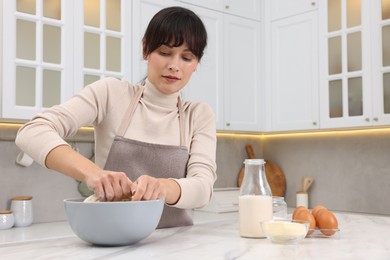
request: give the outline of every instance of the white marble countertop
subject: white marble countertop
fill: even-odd
[[[28,227],[0,230],[0,259],[128,259],[228,259],[377,259],[390,259],[390,216],[336,213],[339,223],[340,232],[337,238],[306,238],[298,245],[286,245],[274,244],[266,239],[248,239],[240,237],[238,231],[238,213],[224,213],[220,214],[195,211],[194,215],[195,225],[190,227],[185,227],[156,230],[152,235],[136,244],[130,246],[114,247],[98,247],[87,244],[74,235],[67,222],[58,222],[39,224],[34,224]]]

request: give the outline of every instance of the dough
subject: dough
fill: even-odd
[[[84,200],[84,202],[100,202],[98,197],[94,194],[91,195]]]
[[[94,194],[86,198],[83,202],[100,202],[99,198]],[[127,198],[123,198],[122,200],[119,201],[131,201],[131,197]]]

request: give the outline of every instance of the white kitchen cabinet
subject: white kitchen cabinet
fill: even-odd
[[[320,62],[321,128],[359,127],[363,126],[384,125],[390,124],[390,81],[389,77],[390,65],[388,54],[390,50],[390,26],[389,1],[374,1],[366,0],[354,1],[339,0],[335,1],[320,1],[320,51],[321,55]]]
[[[270,117],[271,125],[270,130],[275,131],[298,130],[319,129],[319,98],[318,94],[319,90],[318,73],[318,30],[317,23],[318,16],[316,11],[305,13],[274,21],[271,24],[271,35],[270,40],[271,56],[270,60],[271,70],[270,88],[269,90],[271,98],[271,112]]]
[[[390,125],[390,0],[384,0],[381,5],[376,1],[378,3],[372,3],[371,9],[372,15],[371,23],[372,21],[372,39],[378,39],[372,43],[371,57],[372,55],[372,74],[373,108],[372,121],[373,125]]]
[[[106,77],[112,77],[132,81],[131,68],[133,56],[131,51],[132,41],[131,32],[132,20],[130,15],[132,8],[131,2],[124,0],[85,0],[83,1],[74,1],[74,44],[75,48],[74,59],[74,84],[76,92],[80,90],[85,86],[99,79]]]
[[[260,31],[261,30],[260,23],[256,21],[222,13],[195,6],[185,5],[185,7],[191,9],[199,15],[205,24],[209,39],[205,54],[201,62],[190,83],[186,88],[183,93],[185,97],[191,100],[202,100],[211,105],[215,112],[217,127],[218,130],[244,131],[262,131],[262,126],[261,91],[260,76],[261,72],[260,65],[260,51],[262,47]]]
[[[284,18],[302,13],[315,10],[317,9],[317,1],[319,0],[270,0],[271,6],[271,19],[274,20]]]
[[[60,103],[70,96],[73,91],[72,76],[72,31],[73,24],[69,2],[53,2],[49,9],[45,9],[42,0],[38,1],[3,1],[3,33],[2,37],[3,43],[3,72],[1,107],[1,117],[8,119],[29,119],[45,107]]]
[[[100,78],[108,76],[130,79],[131,72],[127,70],[130,66],[131,54],[130,50],[131,40],[129,27],[131,23],[128,14],[131,10],[131,2],[120,0],[104,0],[66,1],[56,0],[52,1],[37,0],[33,1],[2,1],[3,7],[3,74],[1,105],[1,117],[5,119],[30,119],[45,108],[64,102],[87,84]]]
[[[264,114],[263,105],[262,85],[260,81],[262,73],[261,66],[261,50],[263,46],[261,39],[261,28],[259,22],[245,19],[229,15],[224,15],[224,30],[223,45],[224,51],[223,62],[224,78],[223,82],[224,88],[224,130],[260,131],[263,130],[263,118]]]
[[[261,17],[261,1],[257,0],[244,0],[246,1],[238,0],[180,0],[183,2],[206,8],[207,8],[225,13],[240,16],[248,19],[252,19],[260,21]]]
[[[266,120],[270,125],[269,130],[278,131],[356,127],[363,127],[390,124],[390,57],[390,1],[348,0],[330,0],[328,1],[318,1],[318,33],[315,29],[317,11],[306,11],[299,14],[275,20],[272,12],[270,19],[272,23],[270,30],[271,42],[268,49],[272,50],[267,64],[271,64],[268,95],[272,117]],[[272,11],[278,5],[278,1],[270,1]],[[296,86],[297,90],[295,93],[290,86]],[[316,60],[318,57],[319,63],[317,72]],[[318,53],[316,50],[318,40]]]

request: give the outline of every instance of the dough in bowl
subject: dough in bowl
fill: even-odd
[[[100,202],[99,197],[94,194],[90,196],[83,200],[85,201],[82,202]],[[131,201],[131,197],[127,198],[123,198],[122,200],[119,201]]]
[[[91,195],[84,200],[84,202],[99,202],[99,198],[94,194],[92,195]]]

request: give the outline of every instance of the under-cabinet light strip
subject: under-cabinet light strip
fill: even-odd
[[[327,130],[319,131],[321,130],[316,131],[300,132],[289,132],[267,133],[235,133],[221,132],[217,132],[217,137],[252,138],[262,138],[285,137],[304,136],[327,135],[343,135],[341,134],[347,135],[356,134],[354,135],[363,134],[390,134],[390,128],[374,128],[370,129],[346,129],[348,130],[341,129]],[[13,128],[16,130],[22,126],[22,123],[0,123],[0,129],[3,128],[11,129]],[[93,127],[82,127],[81,130],[89,132],[87,131],[93,132]]]

